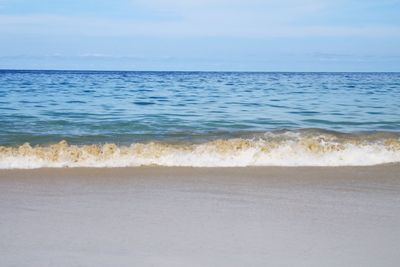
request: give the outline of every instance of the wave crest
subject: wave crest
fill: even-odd
[[[364,135],[351,135],[324,133],[312,133],[286,132],[284,133],[266,133],[262,137],[252,138],[243,138],[221,139],[198,144],[182,143],[163,143],[159,142],[141,143],[120,146],[112,143],[85,145],[70,145],[65,140],[53,145],[41,146],[31,146],[28,142],[18,147],[0,146],[0,168],[78,167],[121,167],[151,165],[168,166],[217,167],[250,166],[333,166],[356,165],[373,165],[387,163],[400,162],[400,138],[396,136]]]

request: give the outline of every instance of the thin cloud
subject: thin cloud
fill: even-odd
[[[168,22],[153,22],[129,20],[123,20],[95,18],[41,15],[17,16],[0,16],[0,33],[5,34],[30,34],[53,35],[96,36],[140,36],[163,37],[232,37],[257,38],[284,37],[340,36],[372,37],[391,36],[400,36],[400,27],[394,26],[372,26],[366,27],[344,26],[307,26],[285,25],[271,21],[265,21],[257,23],[244,22],[232,19],[222,21],[216,16],[209,17],[207,22],[194,19],[183,23],[174,21]]]
[[[365,37],[400,36],[400,24],[392,25],[370,24],[364,25],[328,23],[324,19],[324,14],[338,13],[346,4],[343,0],[339,0],[334,2],[325,0],[203,0],[168,0],[150,0],[144,1],[134,0],[126,1],[116,1],[116,5],[126,5],[125,13],[132,13],[132,16],[114,17],[103,17],[101,12],[97,15],[90,14],[77,16],[54,14],[28,14],[20,15],[16,14],[0,15],[0,33],[19,34],[65,35],[86,36],[140,36],[163,37],[229,37],[252,38],[289,37],[346,36]],[[349,6],[358,6],[361,2],[353,1],[347,1]],[[369,0],[363,2],[365,6],[378,5]],[[385,0],[380,5],[393,5],[393,1]],[[149,14],[158,14],[161,19],[149,16]]]

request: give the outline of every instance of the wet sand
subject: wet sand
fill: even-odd
[[[274,167],[244,168],[169,168],[155,167],[95,169],[88,168],[62,169],[0,170],[0,266],[224,266],[400,266],[400,164],[366,167],[296,167],[292,168]]]

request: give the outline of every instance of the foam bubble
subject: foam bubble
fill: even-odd
[[[221,139],[198,144],[175,144],[154,142],[146,143],[136,143],[125,146],[119,146],[115,144],[70,145],[65,141],[46,146],[32,146],[27,143],[17,147],[0,146],[0,168],[4,169],[13,168],[69,167],[120,167],[149,165],[170,166],[215,167],[252,166],[334,166],[357,165],[373,165],[387,163],[400,162],[400,138],[395,136],[364,135],[360,136],[348,135],[343,136],[327,133],[288,133],[267,133],[261,137],[249,139],[243,138]]]

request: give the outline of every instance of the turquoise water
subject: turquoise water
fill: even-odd
[[[79,71],[22,71],[2,70],[0,74],[0,168],[75,167],[113,167],[151,165],[176,166],[264,166],[268,165],[301,166],[315,166],[368,165],[396,162],[400,162],[400,73],[229,73],[207,72],[101,72]]]
[[[14,71],[2,70],[0,74],[0,145],[14,145],[29,142],[33,144],[43,144],[65,140],[76,144],[112,142],[121,144],[154,140],[196,140],[209,139],[275,130],[314,128],[346,132],[381,131],[400,132],[400,73],[229,73],[185,72],[98,72],[76,71]]]

